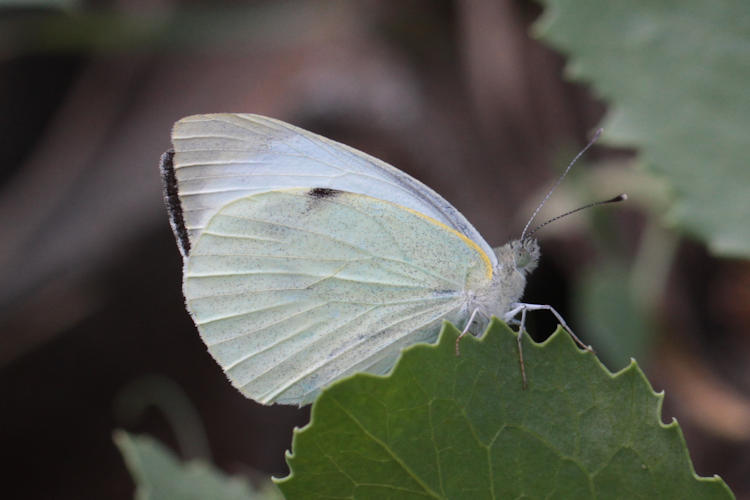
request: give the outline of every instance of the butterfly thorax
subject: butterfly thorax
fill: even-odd
[[[524,240],[514,240],[500,247],[494,249],[498,264],[494,267],[492,278],[488,285],[472,293],[469,298],[468,310],[478,309],[481,316],[488,320],[493,315],[500,318],[511,309],[511,305],[521,300],[526,282],[526,275],[536,268],[540,254],[539,247],[535,239],[528,239]]]

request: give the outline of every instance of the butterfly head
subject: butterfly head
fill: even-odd
[[[536,239],[532,238],[528,238],[521,240],[515,240],[498,249],[498,260],[501,262],[512,262],[512,267],[524,276],[534,270],[537,266],[540,255],[540,250]]]
[[[526,282],[526,275],[536,268],[540,254],[539,247],[535,239],[528,238],[523,240],[515,240],[493,250],[498,260],[491,281],[485,288],[479,290],[470,298],[470,309],[476,308],[486,318],[493,316],[501,317],[521,298]]]

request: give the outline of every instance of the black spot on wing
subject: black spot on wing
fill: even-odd
[[[323,201],[332,199],[340,195],[342,191],[336,189],[321,187],[316,187],[306,191],[307,201],[306,208],[303,213],[306,214],[314,210],[318,210],[323,202]]]
[[[332,198],[338,196],[342,191],[335,189],[320,187],[316,187],[307,192],[307,196],[317,199],[321,199]]]
[[[185,258],[189,255],[190,247],[190,243],[187,230],[185,226],[183,212],[178,191],[178,185],[174,169],[173,160],[175,152],[171,148],[160,157],[160,169],[162,177],[164,197],[166,206],[169,214],[171,226],[177,242],[179,250]]]

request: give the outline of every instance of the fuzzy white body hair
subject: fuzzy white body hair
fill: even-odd
[[[467,291],[467,312],[477,311],[477,320],[470,330],[477,334],[483,332],[492,315],[504,320],[505,315],[522,297],[526,283],[526,275],[536,268],[540,254],[539,246],[535,239],[515,240],[493,250],[498,261],[493,270],[493,277],[487,286]]]

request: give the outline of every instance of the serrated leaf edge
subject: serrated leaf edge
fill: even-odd
[[[660,428],[670,432],[676,432],[682,450],[689,465],[693,478],[701,482],[719,482],[727,492],[733,497],[731,490],[718,474],[710,476],[699,476],[695,471],[684,436],[677,420],[674,416],[669,423],[664,423],[662,419],[662,413],[665,391],[656,392],[634,358],[630,357],[630,364],[618,371],[612,372],[592,353],[579,349],[572,339],[559,324],[557,329],[545,341],[535,342],[525,331],[523,335],[524,349],[544,349],[554,342],[565,342],[576,351],[577,355],[582,356],[593,355],[595,362],[605,375],[614,380],[629,375],[633,372],[645,386],[652,396],[656,398],[656,412],[655,417]],[[339,380],[324,390],[321,395],[335,387],[352,379],[361,377],[384,381],[390,378],[397,371],[403,360],[412,351],[425,349],[430,350],[437,350],[443,341],[443,337],[452,334],[455,339],[460,331],[450,322],[444,321],[437,341],[431,344],[421,343],[410,346],[404,350],[393,368],[386,375],[377,375],[366,373],[358,373],[346,378]],[[285,451],[285,457],[290,471],[288,475],[283,477],[271,477],[274,484],[280,485],[294,478],[294,468],[292,462],[295,458],[294,445],[297,437],[313,428],[316,418],[316,413],[319,397],[312,405],[310,421],[303,428],[295,427],[293,431],[292,450]],[[494,316],[482,335],[478,337],[466,336],[461,342],[475,342],[483,345],[490,330],[499,326],[504,330],[511,333],[515,338],[515,334],[506,324]],[[596,473],[592,471],[592,477]]]

